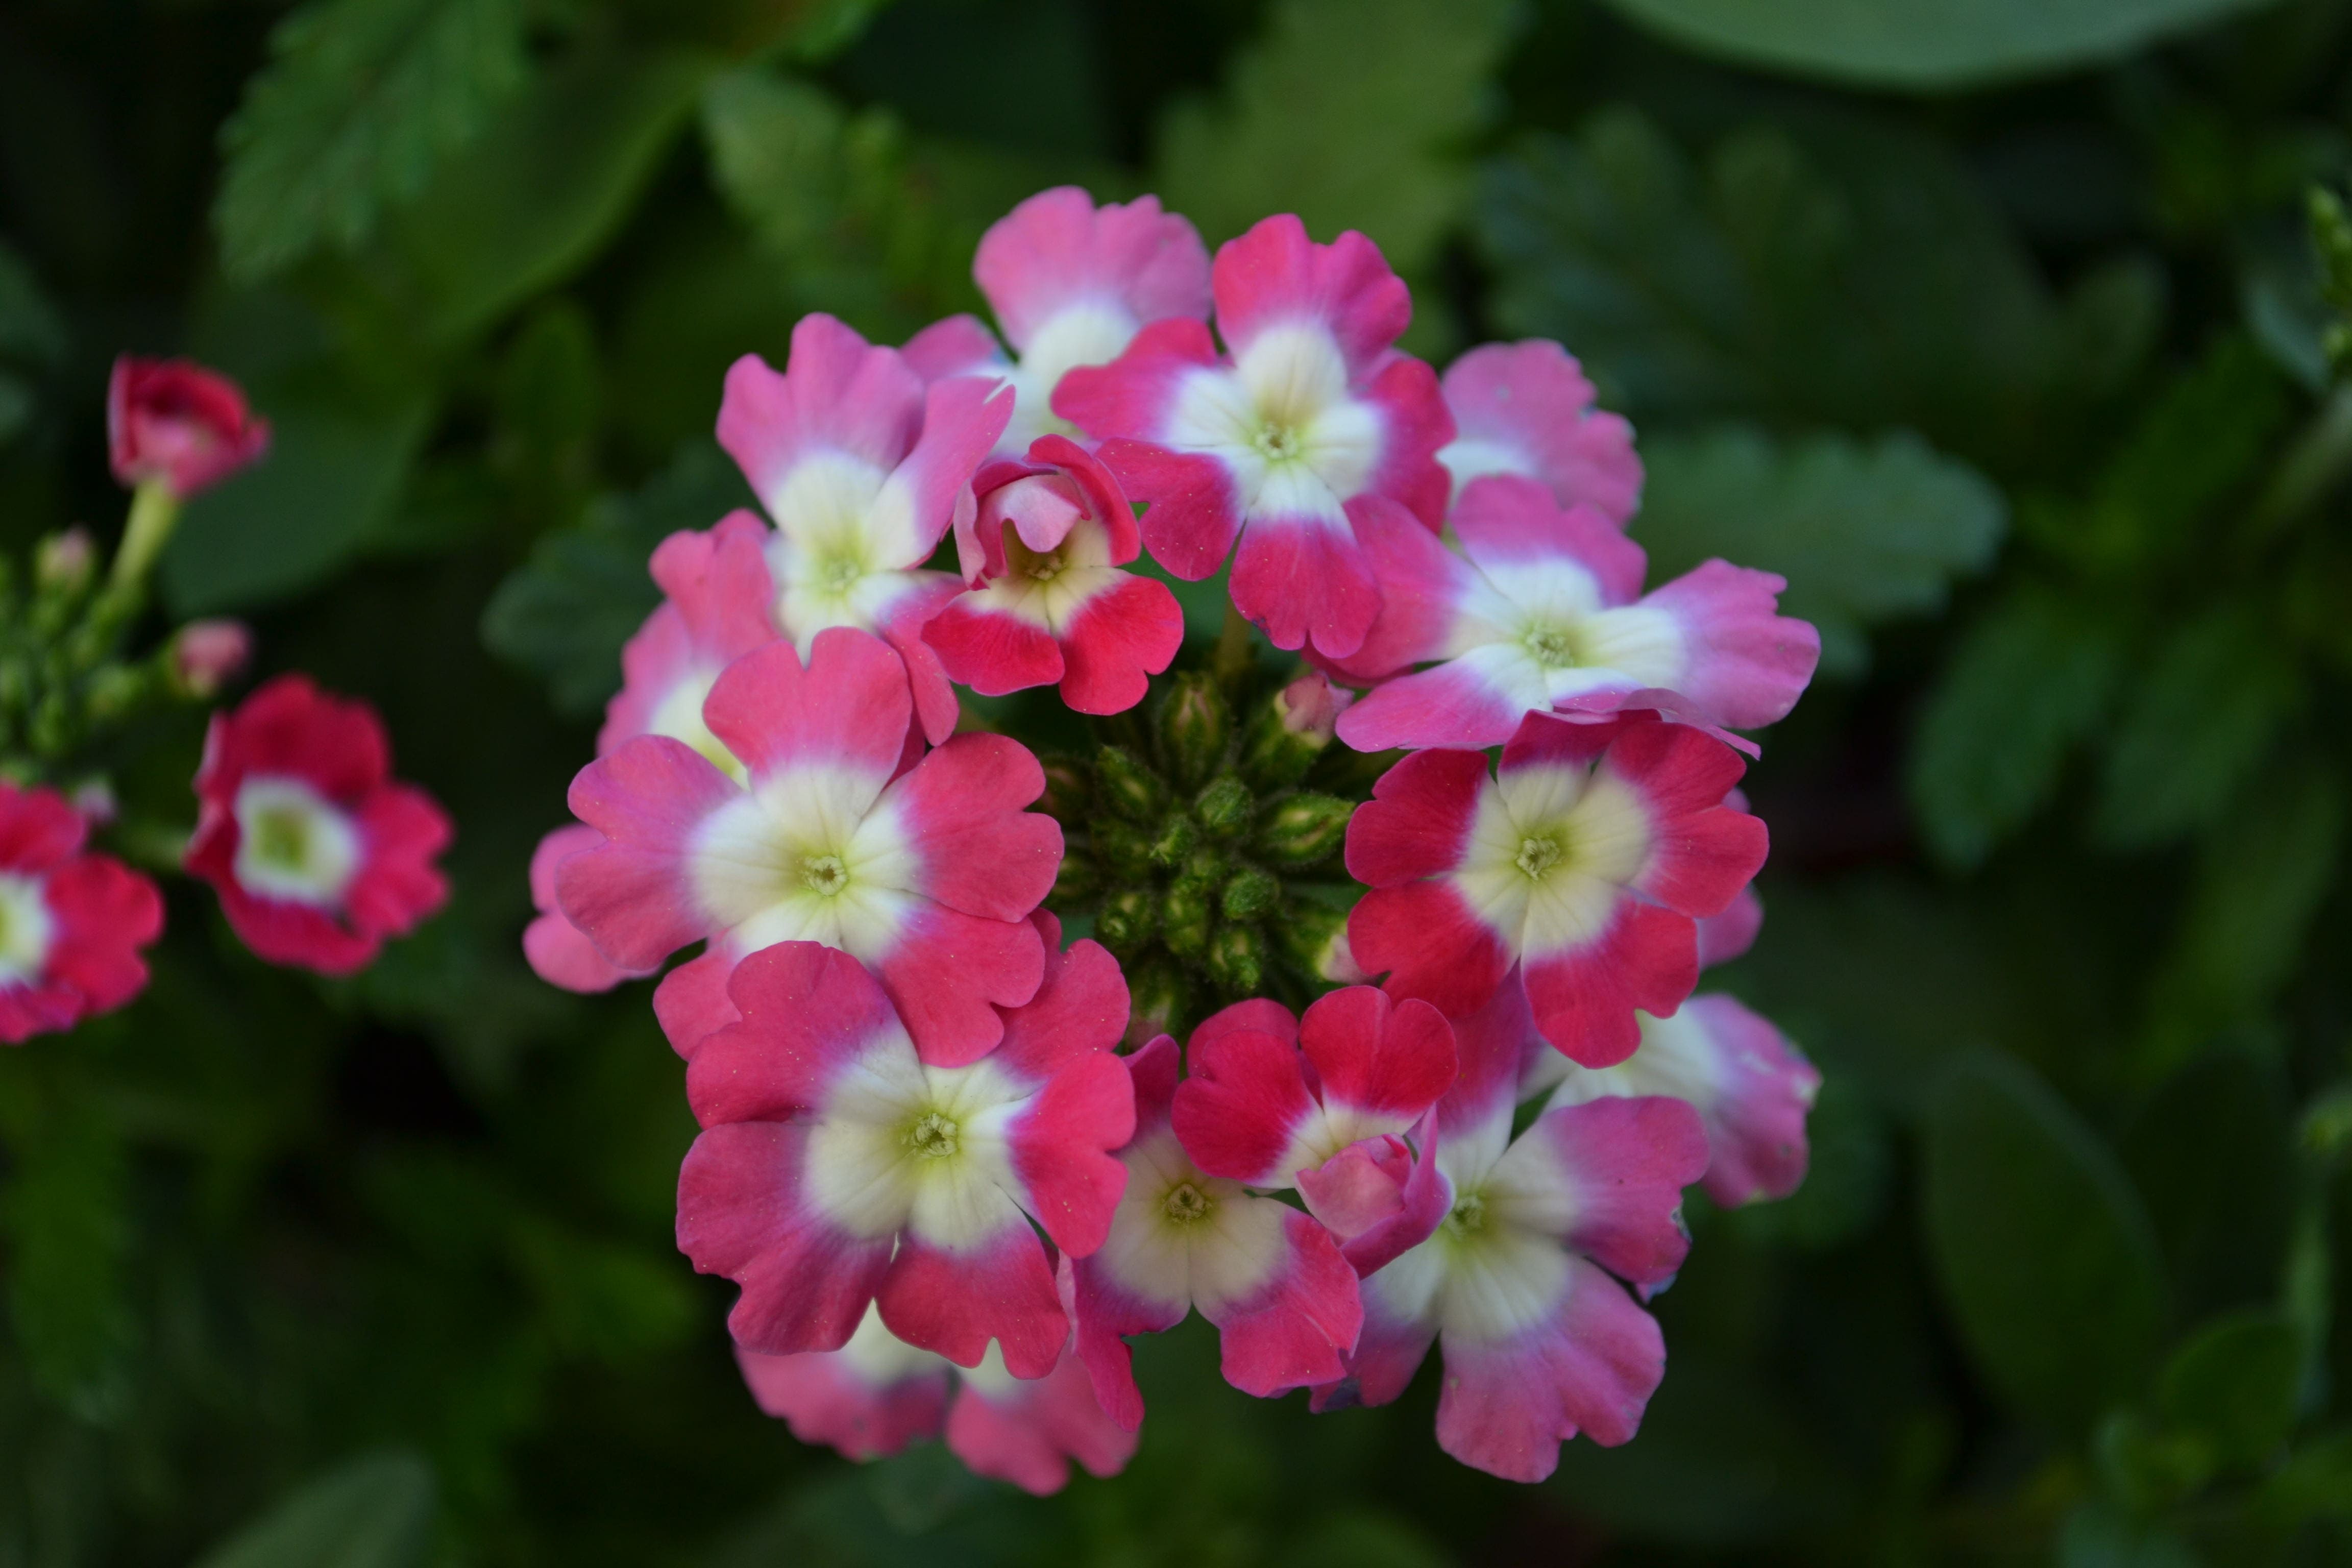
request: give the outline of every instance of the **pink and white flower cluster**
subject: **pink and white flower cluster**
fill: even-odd
[[[671,967],[654,994],[701,1131],[680,1174],[677,1238],[697,1267],[741,1286],[729,1325],[755,1398],[804,1437],[868,1458],[938,1433],[974,1468],[1041,1492],[1124,1464],[1145,1414],[1129,1342],[1199,1313],[1219,1331],[1226,1380],[1260,1397],[1310,1388],[1317,1409],[1394,1399],[1434,1342],[1445,1363],[1438,1440],[1462,1461],[1520,1480],[1549,1475],[1565,1438],[1629,1439],[1665,1364],[1662,1333],[1642,1304],[1682,1263],[1681,1191],[1700,1181],[1725,1204],[1786,1194],[1804,1173],[1804,1117],[1819,1079],[1771,1026],[1725,995],[1690,1000],[1701,969],[1754,939],[1766,830],[1738,793],[1748,731],[1784,717],[1811,677],[1819,639],[1777,609],[1780,578],[1717,561],[1645,592],[1633,436],[1557,344],[1488,345],[1439,374],[1399,348],[1410,294],[1364,236],[1316,244],[1296,216],[1271,217],[1215,253],[1152,199],[1102,206],[1070,188],[1032,197],[988,233],[974,270],[998,327],[956,317],[895,351],[821,315],[802,321],[782,373],[749,355],[730,372],[718,428],[763,509],[665,541],[650,564],[665,598],[624,654],[625,683],[533,869],[530,961],[551,983],[589,991]],[[1334,966],[1360,978],[1297,1011],[1259,997],[1128,1051],[1129,988],[1112,954],[1044,912],[1064,848],[1037,758],[1009,736],[961,731],[957,685],[991,696],[1051,685],[1079,713],[1129,710],[1181,651],[1183,619],[1144,555],[1178,579],[1229,574],[1233,610],[1308,662],[1324,728],[1360,751],[1405,750],[1348,828],[1347,868],[1366,886]]]

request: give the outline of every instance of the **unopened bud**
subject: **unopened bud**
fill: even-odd
[[[1098,748],[1095,759],[1095,775],[1103,803],[1111,809],[1137,821],[1149,821],[1166,806],[1166,790],[1160,780],[1131,752],[1120,747],[1106,745]]]
[[[86,688],[88,710],[93,717],[109,720],[136,708],[149,693],[153,677],[147,670],[118,663],[103,666],[92,674]]]
[[[1107,818],[1094,823],[1091,837],[1095,849],[1112,873],[1123,878],[1137,878],[1147,874],[1150,868],[1151,840],[1141,828],[1116,818]]]
[[[1157,921],[1156,900],[1149,891],[1127,888],[1107,897],[1097,915],[1096,934],[1115,954],[1132,953],[1151,939]]]
[[[1049,755],[1040,758],[1045,779],[1045,788],[1037,806],[1064,824],[1084,824],[1088,802],[1092,792],[1091,782],[1082,763],[1066,755]]]
[[[72,788],[68,799],[74,810],[94,827],[103,826],[112,822],[119,814],[119,803],[110,784],[103,778],[91,778]]]
[[[96,549],[89,532],[78,525],[61,532],[45,537],[37,547],[34,567],[35,584],[44,591],[77,595],[88,586],[96,573]]]
[[[1233,728],[1231,710],[1212,679],[1204,673],[1192,672],[1176,678],[1158,714],[1159,739],[1164,760],[1181,782],[1192,785],[1204,779],[1223,763]]]
[[[1179,966],[1161,955],[1147,960],[1128,973],[1131,1009],[1127,1039],[1132,1045],[1141,1046],[1160,1034],[1181,1034],[1188,1023],[1193,987]]]
[[[1201,833],[1188,813],[1173,812],[1164,820],[1151,844],[1150,858],[1155,863],[1164,867],[1179,867],[1191,857],[1199,846]]]
[[[189,623],[175,635],[170,647],[169,668],[176,689],[196,699],[209,699],[243,671],[250,658],[253,644],[250,631],[242,623],[228,619],[209,619]]]
[[[1297,967],[1323,981],[1342,984],[1360,984],[1368,978],[1352,958],[1347,933],[1348,910],[1314,903],[1295,901],[1270,925],[1284,953]]]
[[[1208,952],[1207,966],[1211,978],[1226,995],[1233,996],[1256,993],[1264,980],[1265,959],[1265,941],[1255,926],[1232,925],[1219,929]]]
[[[1205,848],[1194,852],[1178,870],[1172,887],[1196,892],[1204,892],[1221,885],[1227,876],[1229,866],[1227,859],[1214,849]]]
[[[1181,958],[1196,958],[1208,950],[1213,926],[1213,889],[1179,886],[1171,889],[1162,901],[1161,937],[1167,947]]]
[[[1220,903],[1223,913],[1228,921],[1253,921],[1261,919],[1274,909],[1281,895],[1281,884],[1269,873],[1258,868],[1245,868],[1228,879],[1222,891]]]
[[[1208,784],[1201,793],[1196,803],[1196,813],[1211,837],[1221,839],[1231,839],[1246,831],[1255,811],[1255,801],[1247,786],[1234,774],[1225,774]]]
[[[1047,903],[1059,909],[1084,902],[1100,887],[1102,880],[1100,868],[1090,856],[1076,848],[1066,848],[1054,884],[1047,897]]]
[[[1355,693],[1333,687],[1320,671],[1311,671],[1288,683],[1255,712],[1244,747],[1244,768],[1264,784],[1296,784],[1331,743],[1338,717],[1355,699]]]
[[[1301,792],[1277,803],[1266,815],[1256,836],[1256,847],[1266,858],[1284,866],[1305,866],[1328,858],[1343,845],[1355,804],[1331,795]]]

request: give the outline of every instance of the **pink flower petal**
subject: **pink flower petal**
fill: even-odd
[[[1149,676],[1165,671],[1181,647],[1185,631],[1181,607],[1165,584],[1145,577],[1123,574],[1118,584],[1086,599],[1073,618],[1059,649],[1063,669],[1060,679],[1063,700],[1074,711],[1104,715],[1125,711],[1141,701],[1148,690]]]
[[[1721,725],[1756,729],[1785,718],[1811,680],[1820,654],[1819,633],[1810,623],[1779,615],[1777,595],[1787,586],[1781,576],[1711,560],[1643,598],[1642,605],[1673,615],[1682,629],[1686,668],[1675,687]]]
[[[1071,1331],[1042,1242],[1024,1222],[1003,1226],[980,1243],[951,1250],[910,1233],[903,1235],[876,1296],[885,1322],[898,1338],[967,1367],[978,1365],[992,1339],[999,1342],[1006,1366],[1015,1377],[1039,1378],[1052,1370]]]
[[[1690,1243],[1679,1215],[1683,1188],[1697,1182],[1708,1168],[1708,1140],[1697,1111],[1682,1100],[1658,1096],[1604,1098],[1545,1112],[1519,1141],[1548,1159],[1561,1196],[1562,1237],[1569,1247],[1637,1286],[1654,1287],[1670,1280],[1682,1265]]]
[[[1108,204],[1097,209],[1085,190],[1066,185],[1026,198],[984,234],[974,261],[974,276],[1013,345],[1025,350],[1039,329],[1066,307],[1094,300],[1114,303],[1140,323],[1169,317],[1206,318],[1209,306],[1209,265],[1206,250],[1190,221],[1161,210],[1157,198],[1147,195],[1128,205]]]
[[[1096,1397],[1087,1368],[1075,1352],[1066,1352],[1051,1373],[1033,1383],[968,1377],[947,1418],[946,1445],[973,1473],[1007,1481],[1038,1496],[1053,1495],[1066,1484],[1072,1459],[1100,1479],[1120,1473],[1139,1445],[1136,1434],[1109,1418]]]
[[[1311,642],[1318,655],[1340,660],[1360,650],[1381,606],[1381,587],[1351,530],[1318,516],[1252,516],[1241,539],[1230,584],[1234,605],[1264,631],[1277,648],[1297,649]],[[1146,536],[1153,531],[1147,513]]]
[[[784,1421],[801,1443],[833,1447],[845,1458],[860,1462],[894,1456],[912,1443],[939,1434],[947,1422],[949,1372],[936,1360],[892,1381],[870,1383],[841,1351],[777,1356],[762,1355],[737,1347],[735,1358],[761,1411]]]
[[[804,765],[835,768],[870,777],[877,793],[896,764],[913,710],[905,667],[886,644],[864,632],[839,626],[817,634],[805,668],[790,642],[772,641],[735,661],[719,677],[704,704],[705,723],[757,779]]]
[[[1444,395],[1458,427],[1458,438],[1443,455],[1459,487],[1486,472],[1526,474],[1549,485],[1561,506],[1588,502],[1622,525],[1638,507],[1643,477],[1630,426],[1621,416],[1593,410],[1594,390],[1574,360],[1554,342],[1484,344],[1458,357],[1444,377]]]
[[[828,314],[805,315],[794,328],[786,371],[778,374],[756,355],[744,355],[729,370],[716,434],[772,517],[793,468],[811,456],[836,450],[887,473],[908,455],[922,426],[926,398],[922,383],[895,350],[868,344],[858,333]]]
[[[1613,606],[1631,603],[1640,596],[1647,570],[1646,552],[1625,533],[1622,521],[1587,502],[1560,502],[1542,483],[1517,477],[1498,476],[1474,479],[1464,489],[1448,519],[1467,557],[1483,570],[1498,574],[1525,563],[1566,558],[1586,570],[1601,587],[1603,604]]]
[[[1339,343],[1352,382],[1364,380],[1411,322],[1411,295],[1372,241],[1351,229],[1327,246],[1313,244],[1298,216],[1283,214],[1266,217],[1217,251],[1212,275],[1219,331],[1230,351],[1238,358],[1268,328],[1311,321],[1327,328]]]

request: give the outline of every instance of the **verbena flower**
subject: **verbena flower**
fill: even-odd
[[[83,852],[89,825],[84,816],[51,789],[23,789],[0,779],[0,1043],[20,1044],[35,1035],[68,1029],[83,1018],[121,1007],[144,988],[149,973],[137,950],[158,938],[164,923],[162,900],[152,882],[106,856]]]
[[[1661,1330],[1619,1281],[1647,1289],[1664,1285],[1678,1268],[1689,1244],[1679,1219],[1681,1190],[1706,1167],[1706,1142],[1696,1113],[1680,1100],[1610,1098],[1544,1112],[1515,1138],[1512,1133],[1521,1046],[1531,1026],[1521,994],[1506,987],[1457,1029],[1462,1078],[1436,1110],[1433,1159],[1446,1187],[1446,1217],[1429,1238],[1363,1280],[1364,1326],[1343,1378],[1316,1391],[1316,1408],[1389,1403],[1402,1393],[1433,1342],[1444,1360],[1435,1430],[1441,1448],[1462,1462],[1512,1480],[1539,1481],[1555,1469],[1559,1444],[1580,1433],[1607,1446],[1630,1440],[1665,1369]]]
[[[717,432],[776,527],[766,550],[776,592],[775,623],[805,658],[823,630],[848,626],[881,636],[905,659],[924,734],[936,743],[952,732],[958,712],[952,690],[919,629],[959,584],[952,575],[921,569],[961,509],[973,507],[970,482],[1013,414],[1013,395],[983,377],[956,377],[925,385],[895,349],[874,346],[833,317],[811,314],[795,326],[786,369],[780,374],[756,355],[745,355],[729,370]]]
[[[1640,1042],[1635,1010],[1666,1016],[1690,994],[1698,975],[1696,920],[1723,910],[1762,865],[1768,843],[1763,823],[1725,803],[1744,765],[1732,749],[1696,729],[1637,712],[1596,724],[1529,714],[1505,747],[1495,775],[1479,752],[1441,749],[1413,752],[1383,775],[1348,828],[1347,867],[1370,888],[1349,919],[1350,954],[1367,973],[1387,973],[1391,994],[1425,998],[1457,1018],[1483,1005],[1496,988],[1523,983],[1542,1036],[1579,1064],[1601,1068],[1625,1059]]]
[[[638,735],[582,770],[570,790],[572,811],[608,841],[562,859],[554,876],[561,910],[615,967],[645,973],[688,942],[708,939],[709,951],[665,977],[656,1005],[671,1041],[682,1053],[732,1017],[727,978],[740,958],[779,942],[816,942],[845,952],[874,970],[927,1060],[952,1066],[986,1055],[1003,1030],[994,1005],[1019,1006],[1036,992],[1045,960],[1030,914],[1051,887],[1061,855],[1061,829],[1048,817],[1024,810],[1044,792],[1044,773],[1028,750],[1002,735],[958,735],[908,765],[913,701],[905,668],[891,648],[865,632],[835,627],[816,635],[805,668],[789,642],[770,643],[728,666],[703,702],[703,723],[745,772],[740,783],[688,744],[667,735]]]
[[[1040,1378],[1054,1368],[1071,1328],[1038,1227],[1066,1254],[1081,1258],[1101,1245],[1127,1174],[1110,1153],[1131,1135],[1134,1111],[1124,1067],[1108,1050],[1125,1026],[1126,990],[1110,956],[1088,942],[1059,954],[1032,1005],[1007,1014],[1000,1044],[954,1067],[924,1058],[880,985],[848,954],[807,942],[786,942],[755,953],[736,968],[730,990],[740,1020],[703,1041],[688,1065],[688,1097],[703,1129],[680,1171],[677,1241],[700,1270],[726,1275],[743,1288],[728,1321],[738,1343],[766,1355],[841,1349],[872,1301],[895,1336],[971,1368],[996,1340],[1013,1376]]]
[[[1339,720],[1339,736],[1358,750],[1501,744],[1529,711],[1605,713],[1628,706],[1664,710],[1712,728],[1757,728],[1784,718],[1810,680],[1819,656],[1819,635],[1810,624],[1777,614],[1782,577],[1713,560],[1643,595],[1646,554],[1609,516],[1585,502],[1563,508],[1538,480],[1496,475],[1471,481],[1449,514],[1457,546],[1450,546],[1397,507],[1375,503],[1363,508],[1358,528],[1381,591],[1381,609],[1360,647],[1336,666],[1355,678],[1380,681]]]
[[[1052,412],[1053,394],[1069,369],[1108,363],[1124,351],[1145,324],[1171,317],[1206,320],[1211,304],[1209,255],[1191,222],[1163,211],[1154,196],[1097,207],[1085,190],[1065,185],[1028,197],[987,231],[976,252],[972,273],[1015,354],[1009,360],[987,328],[968,314],[949,318],[919,332],[903,350],[908,362],[927,381],[960,374],[997,375],[1017,393],[1013,416],[997,445],[1002,454],[1022,454],[1042,435],[1077,433]]]
[[[252,413],[241,390],[229,379],[186,360],[161,360],[125,355],[117,359],[109,380],[107,407],[110,461],[115,478],[127,488],[159,482],[177,500],[186,500],[256,461],[266,452],[271,437],[268,423]]]
[[[1204,323],[1183,318],[1149,325],[1113,364],[1067,373],[1055,399],[1055,411],[1102,441],[1100,455],[1133,500],[1147,503],[1141,535],[1155,559],[1181,579],[1210,577],[1240,542],[1230,584],[1234,605],[1283,649],[1311,646],[1327,658],[1355,653],[1380,608],[1380,587],[1354,534],[1362,498],[1389,497],[1434,529],[1443,519],[1448,479],[1433,456],[1454,433],[1432,370],[1392,348],[1412,315],[1409,293],[1370,240],[1351,230],[1328,246],[1312,244],[1296,216],[1267,218],[1218,251],[1213,276],[1222,357]]]
[[[1141,545],[1133,513],[1108,469],[1066,437],[1046,435],[1032,445],[1026,461],[992,463],[978,479],[978,518],[958,536],[971,590],[948,600],[923,630],[950,679],[991,697],[1054,683],[1075,711],[1100,714],[1121,712],[1143,700],[1150,675],[1165,670],[1181,647],[1184,630],[1181,609],[1164,583],[1119,570],[1140,555]]]
[[[341,975],[371,963],[385,940],[409,931],[446,900],[448,884],[434,862],[453,836],[448,817],[425,790],[390,778],[390,746],[382,721],[367,703],[322,692],[305,676],[291,673],[265,683],[233,711],[213,715],[195,785],[200,816],[184,858],[187,870],[215,886],[230,925],[251,950],[268,961]]]
[[[1486,343],[1463,353],[1444,373],[1441,388],[1456,426],[1456,437],[1436,455],[1449,473],[1456,498],[1475,479],[1493,473],[1519,475],[1543,481],[1562,507],[1585,503],[1622,526],[1637,509],[1644,478],[1630,424],[1622,416],[1594,408],[1595,389],[1574,358],[1554,342],[1529,339],[1517,343]]]

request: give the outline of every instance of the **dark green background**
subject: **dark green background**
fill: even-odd
[[[2133,1568],[2352,1562],[2347,1047],[2347,686],[2352,660],[2352,395],[2335,384],[2305,196],[2347,176],[2352,9],[2341,0],[8,0],[0,5],[0,543],[121,516],[103,463],[101,388],[117,351],[189,352],[237,374],[278,429],[271,461],[193,506],[162,571],[170,612],[249,617],[265,672],[297,667],[382,705],[400,761],[458,820],[450,909],[357,981],[323,984],[245,955],[200,890],[176,886],[152,992],[130,1010],[0,1058],[0,1565],[848,1564],[2032,1563]],[[1439,360],[1485,337],[1558,336],[1640,429],[1654,577],[1716,552],[1781,571],[1825,640],[1822,676],[1749,780],[1775,837],[1762,942],[1723,980],[1786,1026],[1824,1068],[1811,1181],[1791,1202],[1721,1215],[1692,1196],[1693,1259],[1660,1306],[1671,1362],[1641,1437],[1613,1453],[1572,1444],[1553,1483],[1518,1489],[1456,1468],[1431,1442],[1434,1364],[1395,1409],[1319,1418],[1223,1388],[1197,1323],[1139,1355],[1152,1415],[1128,1474],[1041,1502],[966,1477],[934,1448],[859,1470],[756,1415],[727,1357],[724,1285],[695,1277],[669,1242],[673,1174],[692,1127],[642,988],[586,1001],[537,984],[519,960],[526,858],[589,747],[619,642],[651,604],[645,551],[741,497],[709,437],[724,365],[823,308],[887,341],[975,300],[966,268],[980,229],[1030,190],[1075,179],[1106,198],[1154,189],[1220,242],[1271,209],[1371,233],[1417,288],[1412,347]],[[200,718],[152,721],[101,754],[134,813],[186,820]]]

